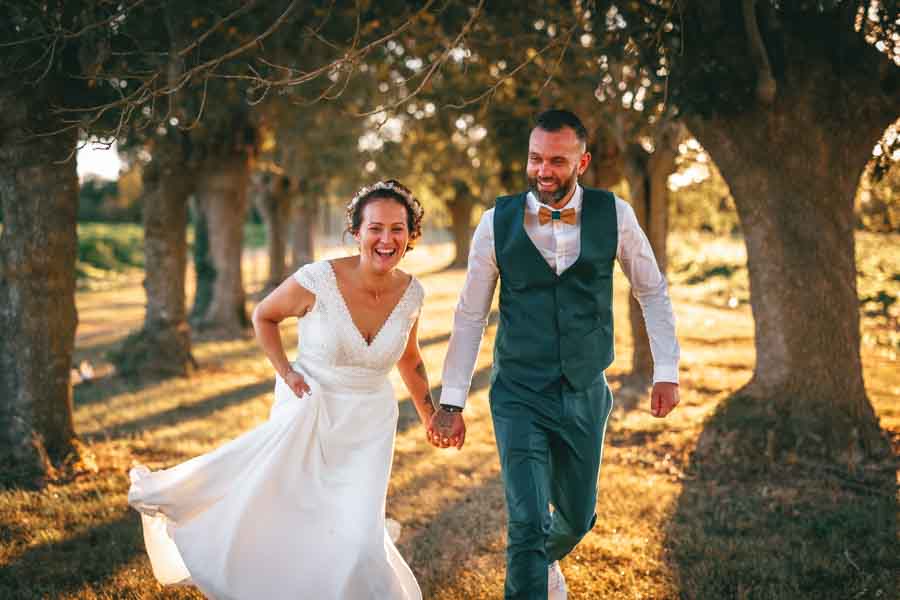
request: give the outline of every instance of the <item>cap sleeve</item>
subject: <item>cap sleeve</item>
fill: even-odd
[[[321,269],[321,261],[304,265],[293,274],[294,280],[300,285],[314,294],[318,295],[320,291],[322,278]]]
[[[413,278],[410,284],[412,288],[409,295],[410,297],[410,306],[409,304],[410,313],[413,318],[418,318],[425,298],[425,292],[424,288],[417,278],[413,277]]]

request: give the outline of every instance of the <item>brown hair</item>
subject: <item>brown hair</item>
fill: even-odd
[[[360,189],[347,206],[346,212],[347,226],[346,232],[354,235],[358,234],[362,223],[362,218],[364,207],[375,200],[384,199],[396,201],[406,209],[409,238],[407,250],[412,249],[422,234],[421,223],[424,213],[422,206],[409,189],[398,181],[393,179],[380,181]]]

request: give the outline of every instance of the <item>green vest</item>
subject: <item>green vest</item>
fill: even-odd
[[[601,377],[614,358],[612,303],[612,276],[618,241],[618,229],[614,194],[605,191],[584,188],[581,216],[580,255],[575,263],[558,276],[549,266],[526,232],[524,226],[526,194],[498,197],[493,216],[496,259],[500,274],[500,317],[494,352],[493,378],[500,377],[539,392],[564,377],[577,390],[588,388]]]

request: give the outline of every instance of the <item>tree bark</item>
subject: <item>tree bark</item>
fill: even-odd
[[[192,180],[184,171],[181,150],[174,144],[165,144],[155,153],[154,160],[144,169],[144,187],[146,191],[143,204],[145,267],[144,285],[147,297],[147,306],[144,325],[141,330],[129,336],[113,357],[119,371],[128,375],[140,373],[160,376],[189,375],[196,366],[191,349],[191,334],[186,312],[185,277],[187,254],[187,216],[188,198],[192,190]]]
[[[841,109],[831,110],[814,101],[830,90],[844,88],[843,94],[851,93],[844,83],[833,81],[834,74],[809,66],[802,85],[816,90],[814,96],[784,94],[770,110],[758,109],[726,117],[689,119],[689,126],[718,165],[730,187],[736,203],[746,242],[757,359],[752,379],[743,392],[751,397],[767,399],[779,418],[778,445],[821,450],[836,458],[855,454],[858,449],[875,456],[886,450],[877,418],[865,392],[860,354],[859,309],[856,281],[853,198],[859,179],[873,146],[894,116],[863,96],[848,98]]]
[[[201,208],[196,195],[194,195],[190,204],[190,212],[194,228],[193,260],[195,275],[195,294],[190,316],[191,323],[197,324],[202,320],[211,302],[216,272],[211,258],[209,244],[209,230],[206,215]]]
[[[674,171],[680,137],[684,129],[677,123],[669,122],[658,125],[653,131],[654,153],[648,154],[640,144],[626,142],[624,131],[633,129],[624,115],[615,115],[593,128],[594,133],[591,147],[592,161],[585,179],[595,187],[610,188],[624,178],[628,181],[630,193],[629,199],[641,227],[647,235],[660,269],[665,275],[666,267],[666,245],[668,233],[668,176]],[[633,342],[632,369],[625,381],[634,388],[646,387],[652,381],[653,367],[652,355],[640,305],[633,296],[629,296],[629,317]]]
[[[73,421],[73,392],[70,376],[77,318],[75,303],[75,264],[78,253],[76,220],[79,188],[73,154],[78,139],[75,129],[41,138],[33,135],[35,131],[54,131],[64,126],[50,114],[51,101],[40,91],[32,95],[0,88],[0,206],[4,218],[0,238],[0,461],[2,469],[31,475],[50,474],[54,465],[79,453]]]
[[[290,216],[292,187],[290,178],[285,176],[273,176],[271,181],[265,182],[258,186],[254,195],[255,205],[261,216],[267,231],[268,270],[267,280],[264,286],[264,292],[271,291],[285,279],[287,267],[286,260],[287,232]]]
[[[653,154],[649,154],[638,144],[631,145],[624,154],[624,172],[629,184],[630,200],[638,221],[648,238],[660,270],[665,276],[667,265],[667,249],[669,196],[667,184],[669,175],[674,171],[681,128],[672,123],[659,126],[654,139],[655,146]],[[653,361],[642,311],[634,295],[629,295],[629,316],[633,340],[632,369],[629,378],[641,385],[652,383]]]
[[[475,203],[469,186],[464,182],[456,180],[454,184],[454,199],[446,203],[450,212],[451,220],[451,229],[453,237],[455,254],[449,268],[465,268],[468,262],[472,233],[471,219]]]
[[[589,149],[591,153],[591,161],[585,179],[588,184],[594,187],[602,189],[608,189],[616,185],[624,176],[624,142],[617,128],[610,123],[605,123],[601,126],[593,128],[593,139]]]
[[[247,156],[237,155],[226,159],[211,161],[198,180],[196,193],[197,203],[205,218],[208,230],[210,256],[215,269],[212,298],[200,322],[201,327],[214,329],[226,336],[242,335],[249,326],[242,272],[243,230],[248,204],[249,162]]]
[[[315,260],[316,226],[317,206],[306,198],[300,198],[295,202],[291,221],[292,257],[293,269],[295,270]]]
[[[853,200],[864,167],[877,140],[896,117],[900,99],[896,66],[854,30],[857,17],[855,3],[839,3],[834,8],[780,10],[776,27],[767,26],[763,36],[776,84],[772,103],[759,102],[754,92],[764,77],[747,57],[748,29],[767,22],[747,25],[734,8],[711,14],[706,8],[720,3],[693,2],[684,11],[684,39],[696,40],[684,46],[670,84],[686,123],[720,169],[735,199],[747,248],[751,307],[755,322],[756,363],[752,379],[740,395],[765,401],[752,404],[770,431],[770,455],[782,449],[824,455],[831,460],[852,462],[861,453],[876,457],[889,449],[864,386],[860,353],[859,308],[856,284]],[[737,429],[749,435],[750,426]]]

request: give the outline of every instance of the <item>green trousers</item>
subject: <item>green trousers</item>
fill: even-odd
[[[607,421],[612,408],[613,399],[605,378],[587,390],[576,391],[564,380],[538,393],[506,380],[500,372],[494,379],[490,393],[490,404],[501,465],[508,515],[507,568],[505,587],[505,600],[547,600],[548,564],[567,555],[592,527],[596,519],[597,481],[602,457],[602,447]]]

